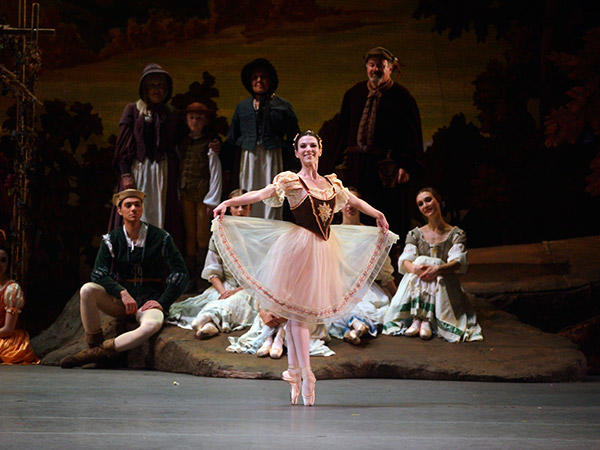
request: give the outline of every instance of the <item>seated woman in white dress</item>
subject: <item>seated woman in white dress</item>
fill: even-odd
[[[328,325],[328,333],[333,337],[344,340],[358,346],[361,342],[361,337],[366,333],[373,337],[377,336],[379,325],[383,325],[383,317],[386,310],[389,305],[391,296],[396,292],[396,286],[393,277],[393,269],[389,256],[385,262],[370,289],[359,303],[345,315],[336,319]],[[342,226],[364,226],[360,221],[360,212],[348,203],[342,209]],[[360,198],[360,194],[354,187],[347,187],[351,193]]]
[[[451,226],[443,220],[441,209],[441,198],[435,189],[429,187],[419,190],[416,199],[417,207],[428,223],[423,227],[417,227],[407,233],[405,248],[398,261],[399,271],[405,275],[384,317],[384,334],[390,335],[419,336],[423,339],[430,339],[434,333],[450,342],[471,341],[483,340],[482,332],[468,299],[455,274],[467,272],[466,234],[460,228]]]
[[[213,238],[211,238],[204,268],[201,277],[209,281],[212,285],[199,295],[174,304],[170,308],[167,322],[188,329],[193,329],[198,338],[203,339],[216,335],[220,332],[226,332],[235,331],[250,326],[256,313],[251,296],[239,286],[236,280],[223,262],[215,245]],[[250,215],[251,205],[230,206],[231,215],[237,217],[246,217]],[[233,198],[246,192],[237,188],[228,197]]]
[[[237,353],[256,354],[257,357],[270,357],[274,359],[281,358],[285,344],[285,329],[286,321],[270,326],[266,324],[262,316],[263,311],[259,310],[252,325],[248,331],[239,337],[228,337],[230,344],[226,349],[229,352]],[[326,324],[311,324],[309,327],[310,334],[309,351],[309,356],[330,356],[336,353],[325,344],[330,341],[330,339]]]

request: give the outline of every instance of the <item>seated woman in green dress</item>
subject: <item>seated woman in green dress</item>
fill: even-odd
[[[435,189],[429,187],[419,190],[416,199],[417,207],[427,221],[425,226],[415,228],[408,232],[405,247],[398,261],[399,270],[404,276],[384,318],[384,334],[390,335],[419,336],[426,340],[437,334],[449,342],[472,341],[483,340],[482,332],[467,296],[461,287],[456,273],[466,273],[467,265],[466,235],[464,231],[445,222],[441,212],[441,198]]]

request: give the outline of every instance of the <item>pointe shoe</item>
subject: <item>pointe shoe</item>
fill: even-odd
[[[405,336],[411,337],[415,336],[420,333],[419,332],[421,325],[421,321],[417,319],[414,319],[411,325],[404,333]]]
[[[276,343],[274,343],[269,352],[269,356],[273,359],[280,359],[283,353],[283,348],[280,346],[276,345]]]
[[[423,321],[421,325],[419,335],[421,339],[425,340],[429,340],[432,336],[432,332],[429,321]]]
[[[362,342],[356,330],[354,329],[350,329],[345,332],[343,337],[344,341],[348,342],[354,345],[358,345]]]
[[[304,406],[313,406],[315,402],[315,392],[316,378],[312,372],[311,372],[303,377],[302,386],[302,394],[303,402]]]
[[[273,339],[270,335],[258,350],[256,354],[258,358],[259,357],[261,358],[264,357],[269,356],[270,352],[273,343]]]
[[[209,322],[205,324],[196,332],[196,337],[202,340],[207,339],[219,334],[219,330],[213,322]]]
[[[296,368],[290,368],[282,373],[282,379],[287,382],[290,386],[290,399],[292,405],[297,405],[299,396],[301,392],[301,388],[302,382],[301,377],[301,373],[300,369]]]

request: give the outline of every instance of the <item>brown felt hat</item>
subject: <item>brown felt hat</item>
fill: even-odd
[[[366,63],[370,57],[380,57],[385,59],[393,63],[396,58],[390,51],[383,47],[376,47],[371,49],[364,55],[364,62]]]
[[[136,189],[126,189],[113,195],[112,199],[114,206],[119,206],[123,200],[130,197],[134,197],[139,198],[143,203],[145,195],[143,192]]]

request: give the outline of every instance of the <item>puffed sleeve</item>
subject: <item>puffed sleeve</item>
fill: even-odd
[[[222,194],[222,168],[219,155],[217,154],[211,149],[208,153],[209,161],[209,169],[210,173],[209,190],[203,200],[204,204],[214,208],[220,203]]]
[[[466,241],[466,233],[462,229],[458,229],[452,237],[452,245],[448,253],[448,262],[454,261],[458,261],[460,263],[460,267],[456,271],[456,273],[466,273],[468,266],[467,256]]]
[[[341,180],[338,179],[336,174],[325,175],[332,183],[336,192],[336,199],[334,209],[334,213],[338,212],[345,206],[348,201],[350,197],[350,193],[347,188],[344,187]]]
[[[398,266],[399,272],[403,275],[407,273],[407,272],[402,263],[405,260],[413,262],[417,258],[418,254],[418,237],[414,229],[408,232],[406,237],[405,244],[403,251],[398,260]]]
[[[24,305],[24,297],[23,292],[21,288],[16,282],[11,282],[7,287],[5,291],[4,299],[6,312],[11,314],[16,315],[20,314]]]
[[[281,207],[287,192],[293,189],[298,189],[299,184],[298,175],[290,171],[285,171],[275,176],[272,184],[275,188],[275,193],[272,197],[262,200],[266,205],[272,207]]]
[[[393,280],[393,270],[394,270],[392,266],[390,257],[388,256],[382,266],[378,275],[377,276],[376,280],[383,285],[387,285],[386,284]]]
[[[215,245],[213,237],[211,237],[207,254],[204,267],[200,277],[209,281],[211,278],[216,276],[221,280],[225,280],[222,260]]]

